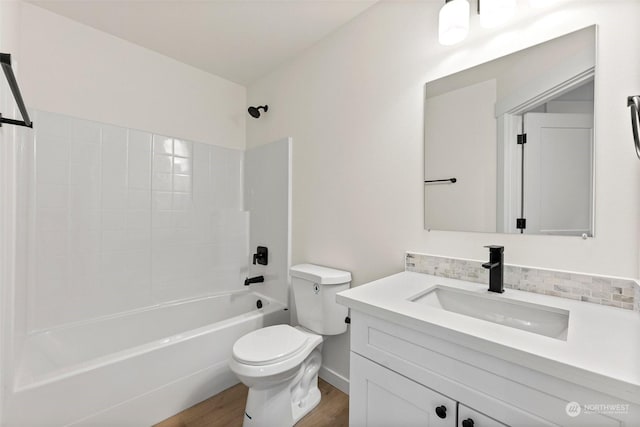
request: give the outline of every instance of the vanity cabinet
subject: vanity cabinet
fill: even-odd
[[[505,427],[506,425],[449,398],[357,354],[352,351],[351,356],[350,397],[350,425],[356,427],[362,426],[373,427],[406,426],[455,427]]]
[[[350,426],[382,427],[397,426],[415,426],[456,427],[456,402],[449,398],[352,352],[351,357],[350,392]]]
[[[375,426],[438,426],[483,427],[572,426],[579,427],[638,426],[638,406],[630,403],[627,412],[616,414],[589,413],[571,417],[566,406],[572,402],[607,404],[628,404],[594,389],[590,389],[489,355],[457,344],[429,331],[421,331],[352,310],[351,323],[350,425],[354,427]]]

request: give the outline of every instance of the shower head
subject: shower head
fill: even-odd
[[[248,109],[248,113],[254,118],[259,118],[261,114],[259,110],[261,109],[265,112],[269,111],[268,110],[268,105],[263,105],[265,106],[260,106],[256,107],[250,106]]]

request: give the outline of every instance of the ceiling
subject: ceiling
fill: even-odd
[[[29,2],[51,11],[232,81],[245,85],[266,74],[282,63],[309,47],[374,4],[377,0],[210,0],[202,1],[180,0],[126,0],[122,1],[104,0],[33,0]]]

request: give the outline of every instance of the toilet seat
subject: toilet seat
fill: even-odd
[[[301,346],[294,350],[290,350],[296,347],[296,342],[295,338],[292,343],[288,348],[291,352],[287,354],[287,350],[281,350],[288,347],[281,347],[275,344],[275,340],[263,346],[275,349],[273,353],[269,354],[269,350],[265,350],[265,356],[272,356],[270,362],[259,361],[263,364],[256,364],[257,355],[252,358],[250,354],[243,352],[244,345],[238,346],[234,345],[231,358],[229,364],[233,372],[241,376],[259,378],[283,374],[290,370],[295,370],[315,348],[323,342],[323,337],[299,327],[292,327],[288,325],[276,325],[281,332],[289,337],[300,337],[299,333],[304,337],[304,341]],[[242,337],[238,341],[246,339],[245,344],[248,342],[255,345],[255,341],[251,340],[251,336],[257,332],[260,339],[265,337],[259,332],[274,327],[267,327],[252,332]],[[250,363],[243,362],[241,359],[249,359]],[[269,331],[270,334],[275,331]]]
[[[236,341],[233,347],[233,356],[235,360],[241,363],[255,366],[270,365],[292,357],[302,349],[309,339],[309,335],[304,333],[299,330],[288,325],[276,325],[253,331],[245,335]]]

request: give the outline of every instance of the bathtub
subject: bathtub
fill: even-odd
[[[28,336],[20,353],[13,391],[7,394],[4,421],[7,426],[64,426],[68,425],[143,426],[158,422],[239,382],[227,367],[233,343],[244,334],[261,327],[288,322],[289,314],[285,306],[264,296],[247,290],[164,305],[38,332]]]

